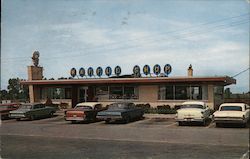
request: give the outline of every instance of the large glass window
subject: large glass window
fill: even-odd
[[[207,90],[208,92],[207,86],[199,86],[181,85],[161,85],[163,86],[159,86],[158,97],[159,100],[186,100],[190,99],[195,100],[207,100],[208,96]]]
[[[189,96],[187,95],[190,95],[189,91],[190,87],[188,86],[175,86],[175,99],[180,100],[184,100],[189,99]]]
[[[124,85],[116,85],[112,86],[100,86],[96,87],[95,92],[95,94],[99,101],[100,100],[117,99],[138,99],[138,87],[136,86],[128,85],[122,86]]]
[[[138,90],[137,92],[136,89],[138,87],[130,86],[124,86],[124,93],[123,98],[126,99],[137,99],[138,97],[138,93],[137,95]]]
[[[59,87],[57,88],[41,88],[40,97],[42,99],[46,99],[47,97],[51,99],[70,99],[71,97],[71,88],[63,88]]]
[[[109,95],[110,95],[110,99],[122,99],[123,97],[123,87],[121,86],[110,86],[110,90]]]
[[[100,86],[96,87],[96,97],[98,100],[102,100],[109,99],[109,95],[108,86]]]
[[[202,98],[202,94],[201,87],[199,86],[191,86],[190,89],[190,99],[197,100],[201,100]]]
[[[173,85],[168,85],[170,86],[160,86],[159,88],[158,99],[163,100],[165,100],[168,99],[166,100],[170,99],[168,100],[174,99],[174,91],[173,93],[174,89]]]

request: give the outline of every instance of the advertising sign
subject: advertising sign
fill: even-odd
[[[82,77],[86,76],[85,75],[85,69],[84,68],[80,68],[79,71],[79,75]]]
[[[159,75],[161,71],[161,69],[160,65],[156,64],[153,68],[153,71],[155,75]]]
[[[76,76],[76,69],[74,68],[72,68],[70,72],[71,76],[74,77]]]
[[[112,70],[111,67],[108,66],[105,70],[105,74],[108,76],[110,76],[112,74]]]
[[[103,73],[103,69],[100,67],[99,66],[96,70],[96,72],[97,76],[101,77]]]
[[[120,66],[116,66],[114,71],[115,71],[116,76],[119,76],[121,73],[121,67]]]
[[[88,70],[88,76],[91,77],[93,76],[94,71],[92,67],[89,67]]]

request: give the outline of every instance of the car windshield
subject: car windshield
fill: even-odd
[[[203,105],[193,104],[184,104],[186,105],[182,105],[181,108],[197,108],[202,109],[203,107]]]
[[[128,105],[124,103],[113,103],[115,104],[111,104],[109,107],[109,109],[124,109],[128,108]]]
[[[88,106],[77,105],[75,108],[80,109],[92,109],[92,107]]]
[[[238,106],[222,106],[220,110],[221,111],[242,111],[242,107]]]
[[[32,105],[24,105],[20,106],[20,109],[31,109],[32,107]]]

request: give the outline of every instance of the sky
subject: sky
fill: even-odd
[[[86,69],[90,67],[96,68],[100,66],[104,69],[108,66],[113,68],[118,65],[122,68],[122,74],[131,74],[134,66],[138,65],[142,68],[146,63],[152,68],[156,63],[163,67],[166,63],[172,66],[170,77],[181,76],[186,76],[188,66],[192,64],[194,71],[194,76],[233,76],[249,67],[249,33],[250,5],[248,0],[166,0],[53,0],[2,0],[1,25],[1,89],[6,89],[9,78],[16,78],[27,79],[27,66],[32,64],[32,53],[36,50],[40,52],[40,58],[39,65],[44,68],[44,77],[51,78],[70,77],[70,69],[74,67],[78,70],[82,67]],[[235,77],[237,84],[228,86],[233,93],[249,92],[249,69],[247,71]]]

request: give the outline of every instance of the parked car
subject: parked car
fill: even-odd
[[[56,112],[56,108],[55,107],[45,106],[44,104],[38,103],[27,103],[22,105],[16,110],[12,111],[11,110],[9,116],[10,118],[14,118],[18,120],[20,120],[24,118],[32,120],[40,118],[48,117],[52,117],[55,112]]]
[[[20,105],[21,104],[13,103],[7,103],[5,104],[0,104],[0,113],[1,119],[5,119],[9,118],[9,113],[10,111],[18,109],[18,108]]]
[[[208,120],[210,115],[210,111],[206,103],[205,102],[195,101],[188,101],[181,104],[180,109],[177,110],[176,120],[179,124],[180,126],[183,125],[185,124],[183,123],[194,122],[199,122],[203,124],[204,125],[206,125],[206,121]]]
[[[232,123],[241,124],[245,127],[247,123],[249,120],[249,109],[250,109],[249,105],[242,103],[223,103],[225,104],[221,104],[218,111],[214,112],[213,117],[213,119],[216,124],[216,126],[220,126],[223,124],[228,123]]]
[[[83,103],[78,103],[74,108],[66,110],[65,113],[65,120],[68,121],[72,121],[70,122],[74,123],[82,121],[94,121],[96,120],[96,116],[98,112],[104,110],[104,109],[101,103],[93,102],[85,102]]]
[[[134,103],[126,102],[118,102],[110,105],[107,110],[99,112],[98,111],[97,118],[98,119],[104,120],[107,124],[108,123],[111,121],[123,121],[127,123],[137,118],[142,118],[144,113],[143,109],[136,107]]]

